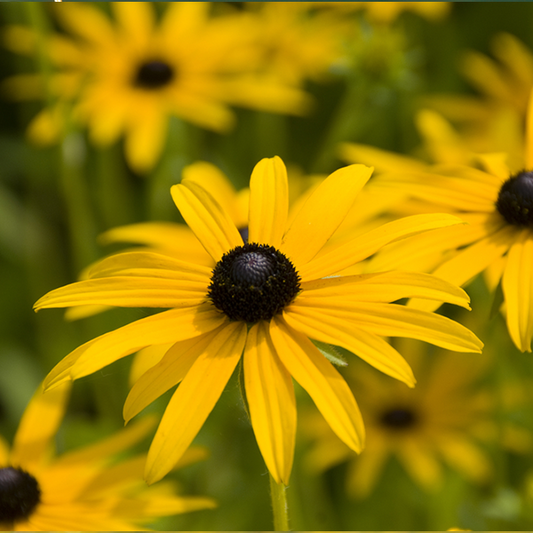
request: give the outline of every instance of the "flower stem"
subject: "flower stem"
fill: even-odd
[[[274,479],[270,473],[270,490],[274,520],[274,531],[289,531],[288,508],[286,492],[286,486],[282,483],[277,483]]]

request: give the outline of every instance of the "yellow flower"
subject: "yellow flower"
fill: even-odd
[[[492,384],[483,381],[490,366],[491,358],[469,358],[449,353],[427,357],[410,341],[402,339],[402,347],[418,378],[417,386],[410,390],[398,382],[393,382],[364,365],[352,365],[347,368],[347,381],[360,398],[359,402],[367,431],[367,446],[361,455],[357,456],[338,439],[314,412],[307,412],[303,422],[304,431],[314,443],[305,461],[310,471],[320,472],[337,464],[349,461],[346,481],[349,494],[360,499],[368,496],[377,484],[388,461],[395,457],[407,474],[424,490],[435,490],[442,486],[444,463],[456,470],[472,482],[480,483],[488,480],[493,472],[492,461],[488,454],[487,444],[512,445],[516,442],[525,440],[529,450],[532,440],[530,434],[508,422],[499,428],[500,409]]]
[[[138,530],[142,524],[150,523],[159,517],[214,507],[214,502],[210,498],[177,496],[174,482],[164,482],[155,487],[147,487],[142,479],[142,471],[146,455],[139,455],[117,461],[116,456],[144,438],[154,425],[153,418],[146,418],[108,438],[84,447],[56,455],[53,440],[64,415],[71,387],[70,383],[65,383],[43,395],[42,386],[38,389],[23,415],[11,450],[6,442],[0,438],[0,528],[21,531],[82,530]],[[181,466],[202,458],[206,454],[200,448],[191,450]]]
[[[314,4],[325,7],[335,7],[344,10],[357,10],[361,9],[365,10],[369,19],[375,22],[380,23],[389,24],[396,20],[399,15],[405,11],[413,11],[419,15],[431,20],[439,20],[445,17],[448,13],[451,6],[451,2],[376,2],[368,1],[366,2],[314,2]]]
[[[153,166],[164,147],[169,116],[176,116],[201,127],[220,132],[228,131],[233,125],[235,117],[229,105],[237,105],[281,113],[301,114],[306,112],[309,102],[305,93],[273,80],[265,80],[256,75],[259,57],[253,39],[253,27],[247,17],[239,15],[210,16],[211,3],[207,2],[177,2],[168,4],[160,21],[156,21],[155,10],[150,2],[119,2],[111,4],[117,22],[112,22],[98,7],[88,4],[61,4],[51,6],[60,23],[72,35],[53,35],[49,43],[50,57],[59,72],[52,77],[50,90],[62,101],[73,101],[72,119],[77,123],[88,126],[91,141],[98,145],[108,145],[124,134],[127,161],[138,171],[145,172]],[[10,49],[22,52],[32,51],[35,37],[28,29],[14,27],[7,30],[5,40]],[[29,129],[44,137],[50,137],[53,129],[57,129],[57,111],[46,109]],[[17,97],[22,92],[38,92],[40,81],[27,75],[9,80],[6,88]]]
[[[459,286],[465,286],[483,271],[490,287],[493,291],[501,282],[507,325],[512,341],[522,351],[530,351],[533,332],[533,295],[531,291],[533,266],[532,199],[531,190],[533,162],[533,102],[528,109],[527,126],[522,170],[517,172],[507,164],[505,153],[478,155],[474,166],[446,165],[428,167],[420,171],[411,170],[385,173],[376,179],[381,187],[393,187],[417,201],[413,212],[445,212],[456,215],[466,222],[467,226],[439,229],[438,238],[427,239],[427,235],[393,244],[370,261],[369,268],[375,270],[414,267],[418,262],[422,269]],[[435,306],[426,302],[411,302],[415,307],[433,310]]]
[[[248,240],[245,244],[235,224],[208,190],[189,178],[171,188],[172,197],[186,222],[211,257],[211,265],[180,260],[161,254],[146,252],[120,253],[106,258],[93,268],[90,278],[50,292],[36,303],[36,309],[94,304],[142,307],[171,308],[103,335],[77,348],[54,368],[45,381],[47,387],[90,374],[123,357],[149,346],[174,343],[160,362],[140,377],[131,390],[123,412],[127,421],[175,384],[180,384],[169,403],[147,456],[146,479],[150,484],[164,476],[187,449],[209,415],[241,358],[251,421],[262,455],[275,481],[287,484],[292,466],[296,427],[296,408],[292,377],[308,392],[336,434],[353,450],[361,451],[365,431],[355,399],[342,377],[311,340],[343,346],[380,370],[412,386],[415,382],[409,365],[382,337],[403,336],[420,339],[452,350],[479,351],[482,344],[469,330],[447,318],[390,303],[406,296],[438,299],[468,307],[468,296],[461,290],[426,274],[394,273],[346,277],[335,276],[339,271],[367,257],[387,243],[407,235],[457,223],[457,218],[446,215],[420,215],[388,224],[353,239],[335,243],[332,237],[350,210],[358,193],[371,175],[371,169],[359,164],[337,170],[314,189],[288,225],[288,186],[285,166],[278,157],[261,160],[253,170],[250,185]]]

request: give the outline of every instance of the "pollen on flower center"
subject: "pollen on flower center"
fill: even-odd
[[[235,248],[223,256],[214,269],[208,289],[208,296],[217,309],[225,313],[230,319],[254,323],[260,320],[270,320],[294,300],[300,289],[300,279],[294,267],[288,258],[274,247],[253,243]]]
[[[135,86],[145,89],[158,89],[168,84],[174,77],[174,70],[165,62],[157,60],[152,60],[141,64],[136,73],[134,81]]]
[[[0,469],[0,517],[2,522],[12,523],[16,521],[27,519],[33,512],[40,502],[41,492],[37,481],[33,476],[19,468],[7,467]]]
[[[525,227],[526,226],[533,226],[533,172],[521,171],[504,182],[500,190],[496,204],[497,210],[509,224]]]
[[[412,427],[417,422],[417,418],[415,414],[412,410],[401,408],[397,408],[393,409],[389,409],[382,414],[380,420],[381,424],[390,429],[397,430],[406,429]]]

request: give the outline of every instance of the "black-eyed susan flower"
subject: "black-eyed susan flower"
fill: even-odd
[[[339,169],[316,187],[288,224],[288,189],[285,165],[276,157],[258,162],[251,175],[247,242],[212,194],[193,179],[171,187],[172,196],[184,219],[212,259],[210,266],[149,252],[118,253],[103,260],[93,268],[90,278],[50,292],[37,302],[36,309],[94,304],[171,308],[103,335],[77,348],[54,368],[45,381],[47,387],[90,374],[123,357],[149,346],[173,343],[162,359],[135,382],[125,403],[124,416],[127,421],[171,387],[179,383],[161,421],[147,457],[146,478],[150,484],[164,476],[181,457],[202,426],[242,358],[246,396],[252,424],[260,450],[275,481],[287,484],[292,466],[296,428],[296,408],[292,377],[308,392],[334,431],[353,450],[360,451],[364,442],[364,428],[356,402],[344,379],[312,341],[342,345],[380,370],[412,386],[415,382],[410,367],[383,337],[394,336],[412,337],[457,351],[480,351],[481,343],[468,329],[442,316],[390,303],[406,296],[418,296],[468,306],[468,296],[461,290],[426,274],[388,273],[339,277],[336,273],[372,254],[384,244],[414,233],[457,223],[458,219],[448,215],[424,215],[407,218],[379,227],[357,238],[335,242],[333,237],[371,173],[371,169],[360,164]]]
[[[46,393],[39,388],[25,410],[11,448],[0,437],[0,528],[6,530],[29,531],[84,530],[137,530],[146,524],[153,523],[157,518],[196,510],[213,508],[215,504],[211,498],[179,496],[174,482],[166,481],[154,487],[147,487],[142,478],[145,454],[119,459],[118,455],[124,453],[147,435],[154,425],[153,418],[145,418],[128,428],[95,443],[59,454],[55,450],[54,438],[63,418],[71,387],[71,383],[66,383]],[[182,465],[205,457],[204,449],[190,449]]]
[[[491,367],[491,357],[465,358],[458,354],[444,353],[427,357],[413,341],[402,339],[402,348],[418,378],[417,386],[410,390],[398,382],[394,382],[365,365],[357,364],[347,368],[346,378],[358,398],[367,431],[367,446],[361,455],[357,456],[339,440],[314,412],[308,411],[303,418],[303,431],[313,444],[304,461],[311,472],[318,473],[337,464],[348,462],[346,484],[348,493],[353,497],[364,498],[371,493],[382,477],[387,463],[392,460],[398,461],[406,473],[424,490],[438,490],[442,485],[446,468],[451,468],[472,483],[488,482],[494,472],[495,466],[490,450],[494,447],[525,451],[531,449],[532,435],[509,418],[512,409],[504,411],[500,405],[493,383],[486,379]]]
[[[169,117],[176,116],[203,128],[219,132],[226,132],[233,126],[235,118],[230,106],[234,105],[290,114],[304,114],[310,102],[304,93],[277,81],[258,77],[259,52],[254,43],[253,26],[246,16],[238,14],[212,16],[210,2],[169,2],[159,22],[150,2],[119,2],[111,4],[114,20],[105,15],[97,6],[88,4],[61,4],[53,6],[53,13],[68,33],[52,35],[49,40],[50,59],[58,71],[51,76],[49,90],[62,106],[64,102],[73,107],[70,121],[88,128],[91,141],[101,146],[115,142],[121,135],[125,135],[125,151],[128,162],[138,171],[147,171],[154,165],[164,146]],[[61,114],[54,108],[43,111],[29,127],[36,141],[50,140],[54,132],[61,129]],[[42,77],[35,75],[22,75],[6,81],[5,89],[15,97],[43,95]],[[34,52],[35,36],[30,30],[17,26],[6,29],[5,42],[10,49],[23,53]]]
[[[533,268],[532,198],[533,138],[533,105],[529,105],[522,170],[517,171],[510,168],[503,153],[479,155],[472,166],[458,165],[437,165],[422,171],[415,170],[383,173],[377,180],[382,187],[395,188],[417,200],[410,208],[415,212],[446,212],[461,217],[468,225],[439,230],[439,238],[429,240],[423,235],[416,242],[410,239],[392,244],[370,261],[369,268],[378,270],[421,266],[421,270],[428,271],[452,283],[465,286],[483,271],[490,289],[494,290],[501,282],[507,326],[512,340],[521,351],[531,351],[531,341],[533,334],[533,299],[529,290]],[[417,301],[411,305],[429,310],[435,308],[433,304]]]

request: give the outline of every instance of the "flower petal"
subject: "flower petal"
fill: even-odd
[[[204,352],[200,355],[187,374],[170,400],[149,450],[145,472],[145,478],[148,484],[156,482],[168,473],[190,445],[222,393],[242,354],[246,339],[246,323],[232,322],[222,329]]]
[[[275,317],[270,324],[270,336],[274,346],[283,364],[294,378],[311,396],[317,407],[338,437],[347,445],[356,452],[360,452],[364,445],[365,432],[362,418],[352,393],[344,379],[333,366],[319,351],[305,335],[289,327],[283,318]]]
[[[172,308],[191,307],[199,305],[206,300],[207,284],[203,282],[165,279],[136,276],[118,276],[80,281],[54,290],[42,297],[36,304],[36,309],[88,305],[106,305],[120,307],[141,307]]]
[[[376,334],[356,326],[351,322],[324,314],[318,309],[308,309],[294,305],[286,310],[283,315],[286,322],[293,328],[303,333],[312,339],[340,346],[350,351],[380,371],[401,381],[413,388],[415,380],[411,369],[403,357],[387,342]]]
[[[53,439],[62,421],[70,395],[71,387],[70,383],[66,383],[52,391],[44,393],[42,385],[37,390],[26,408],[18,427],[14,440],[10,462],[14,465],[19,465],[28,468],[33,464],[46,458]]]
[[[301,284],[302,291],[298,297],[298,301],[303,301],[307,298],[335,298],[352,299],[359,302],[391,302],[404,298],[417,297],[448,302],[470,309],[468,304],[470,299],[465,291],[430,274],[409,272],[397,272],[393,271],[351,276],[343,276],[310,281]]]
[[[360,191],[372,174],[372,168],[361,165],[351,165],[336,171],[327,178],[316,188],[296,215],[291,225],[284,236],[281,251],[288,256],[298,269],[312,259],[326,243],[345,218]]]
[[[253,243],[266,244],[279,248],[285,231],[288,213],[288,185],[287,172],[283,161],[277,157],[262,159],[255,167],[252,173],[250,184],[249,225],[249,242]]]
[[[522,233],[517,240],[510,248],[502,280],[502,287],[506,303],[507,323],[509,333],[514,343],[522,352],[526,351],[531,352],[531,340],[533,332],[533,242],[530,229],[524,229]]]
[[[200,354],[204,352],[217,330],[216,331],[176,343],[170,347],[163,357],[161,361],[144,373],[131,389],[124,405],[123,414],[126,423],[160,396],[183,379]]]
[[[243,358],[246,395],[249,407],[252,426],[260,449],[268,469],[276,482],[288,485],[294,454],[296,431],[296,400],[291,376],[279,359],[268,333],[268,325],[261,321],[252,327],[249,332]]]
[[[321,278],[332,275],[368,257],[385,245],[404,237],[429,230],[461,223],[461,220],[454,216],[445,214],[422,214],[402,218],[385,224],[351,240],[326,247],[323,252],[307,264],[299,268],[299,273],[303,281]]]
[[[224,212],[216,200],[204,189],[195,182],[185,181],[172,187],[171,192],[173,199],[181,214],[195,235],[215,262],[219,261],[224,253],[238,246],[244,245],[242,239],[235,225],[228,214]]]
[[[289,309],[296,309],[301,314],[314,317],[318,320],[328,320],[342,321],[346,324],[354,326],[384,337],[404,337],[422,340],[449,350],[464,352],[480,352],[483,344],[470,330],[458,323],[446,317],[401,305],[381,303],[363,302],[354,303],[318,298],[314,300],[299,300],[297,306],[293,305]]]
[[[220,326],[227,319],[207,304],[198,308],[174,309],[141,319],[89,341],[72,352],[61,361],[49,374],[45,380],[45,389],[68,379],[76,379],[94,372],[121,358],[150,345],[172,343],[206,333]]]
[[[117,20],[128,39],[128,42],[137,46],[140,50],[145,49],[149,46],[148,41],[151,36],[155,24],[154,11],[152,5],[144,2],[115,2],[111,4]]]

